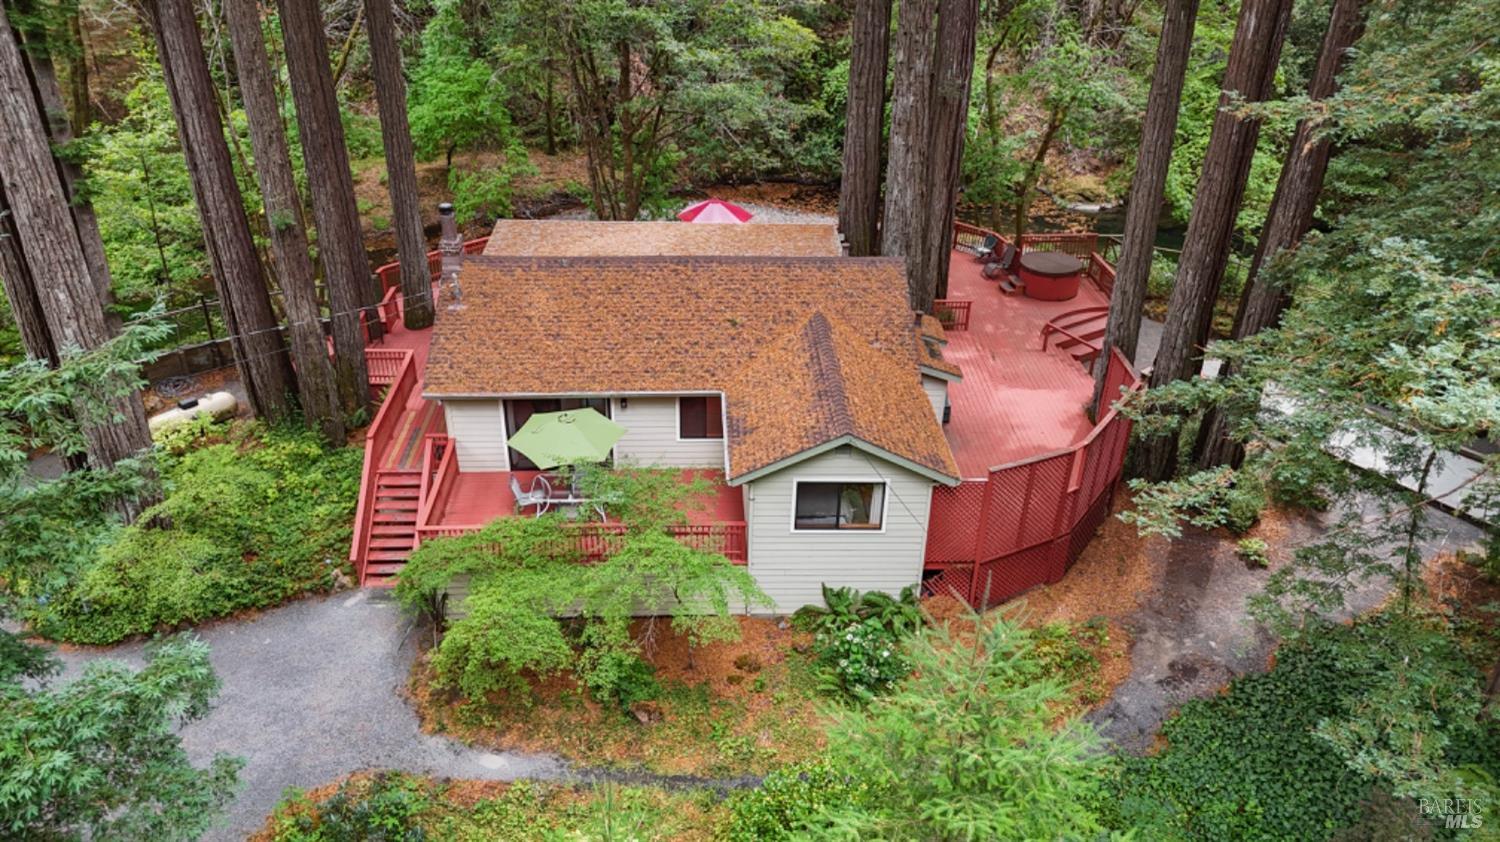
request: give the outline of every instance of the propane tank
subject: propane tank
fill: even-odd
[[[152,433],[190,421],[204,414],[209,414],[216,420],[224,420],[233,417],[237,411],[237,400],[234,395],[226,391],[218,391],[199,398],[182,399],[175,408],[151,416],[148,420],[148,426]]]

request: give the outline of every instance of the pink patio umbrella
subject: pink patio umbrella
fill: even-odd
[[[686,207],[677,215],[680,220],[691,223],[747,223],[753,216],[750,212],[739,206],[723,200],[711,198]]]

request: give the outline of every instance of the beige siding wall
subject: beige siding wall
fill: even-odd
[[[776,613],[789,613],[806,604],[820,604],[822,584],[894,593],[919,581],[923,567],[932,484],[930,479],[846,446],[818,456],[751,483],[747,499],[749,568],[762,589],[776,602]],[[883,532],[837,531],[791,531],[795,481],[835,480],[886,481],[887,497]]]
[[[443,400],[448,435],[455,440],[459,466],[462,471],[498,471],[509,470],[504,417],[499,399]]]
[[[723,469],[725,465],[724,439],[678,440],[677,402],[675,397],[629,397],[622,408],[622,398],[614,398],[611,409],[614,419],[628,430],[615,446],[615,458],[620,464],[654,465],[677,467],[699,467]]]
[[[923,387],[934,409],[936,418],[941,425],[944,409],[947,398],[947,382],[939,378],[923,375],[921,379]]]

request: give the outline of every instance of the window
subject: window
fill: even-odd
[[[723,431],[721,398],[717,396],[702,396],[700,397],[679,397],[678,402],[679,439],[723,439]]]
[[[846,529],[877,530],[881,528],[884,508],[885,484],[876,482],[798,482],[796,486],[794,528],[800,530]]]

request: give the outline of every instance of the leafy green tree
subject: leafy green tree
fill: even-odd
[[[1055,708],[1067,695],[1055,679],[1035,680],[1031,635],[1008,617],[980,617],[973,641],[961,639],[944,626],[925,629],[912,640],[908,654],[915,668],[912,677],[892,694],[874,699],[866,707],[836,711],[828,740],[831,766],[868,789],[867,796],[828,804],[808,821],[809,829],[824,837],[902,839],[1014,839],[1089,838],[1099,834],[1098,804],[1110,765],[1090,727],[1076,719],[1057,724]]]
[[[1138,84],[1113,61],[1114,52],[1095,43],[1062,5],[1034,0],[1015,4],[1006,18],[980,41],[988,60],[976,70],[982,75],[975,92],[980,97],[981,119],[970,120],[970,134],[963,162],[967,199],[990,207],[993,225],[1001,227],[1001,209],[1009,210],[1010,228],[1017,237],[1025,232],[1035,190],[1044,173],[1049,152],[1063,143],[1084,145],[1109,122],[1119,120],[1128,110]]]
[[[91,663],[80,678],[59,687],[45,681],[52,668],[33,649],[0,632],[0,670],[0,707],[0,830],[8,836],[35,839],[93,838],[194,840],[209,828],[235,790],[239,761],[219,754],[202,769],[189,762],[174,728],[205,716],[218,686],[203,642],[173,639],[154,648],[149,664],[138,673],[106,660]],[[39,688],[17,682],[16,663],[22,673],[43,681]]]
[[[720,554],[691,547],[668,534],[670,526],[686,521],[682,508],[702,489],[701,484],[681,483],[677,471],[625,469],[610,472],[589,470],[580,480],[594,499],[608,499],[622,531],[591,539],[605,544],[603,561],[583,564],[574,531],[580,527],[556,514],[533,518],[501,517],[475,533],[423,542],[403,569],[395,593],[407,609],[426,611],[442,626],[446,612],[446,591],[457,584],[464,587],[463,615],[447,628],[432,657],[439,684],[477,700],[498,689],[526,698],[529,676],[553,674],[580,663],[584,667],[605,665],[623,681],[649,639],[655,618],[664,617],[694,645],[735,638],[739,630],[731,612],[769,602],[744,566],[733,565]],[[581,626],[586,657],[576,664],[571,632]],[[637,616],[649,617],[641,640],[630,637],[631,619]],[[584,682],[612,696],[614,687],[585,675]]]
[[[452,170],[454,153],[461,149],[491,148],[524,158],[524,153],[515,134],[501,91],[495,83],[492,71],[484,62],[429,49],[414,70],[409,109],[411,131],[418,155],[427,160],[443,155],[446,169]]]

